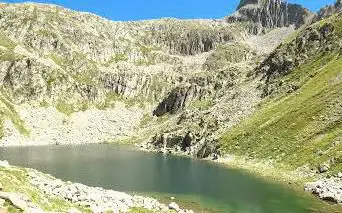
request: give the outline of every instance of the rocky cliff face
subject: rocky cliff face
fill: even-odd
[[[14,105],[52,106],[64,114],[69,114],[94,108],[101,110],[112,109],[118,102],[122,102],[128,107],[137,106],[146,110],[152,114],[152,109],[179,88],[186,90],[189,97],[194,97],[182,101],[177,104],[178,99],[171,99],[167,105],[186,105],[200,97],[200,91],[207,91],[191,82],[195,74],[203,71],[203,65],[210,51],[223,44],[240,38],[242,33],[240,26],[219,21],[207,20],[189,20],[165,19],[148,21],[128,22],[113,22],[91,14],[72,11],[61,7],[50,5],[26,3],[27,4],[1,4],[0,15],[0,81],[3,111],[4,117],[0,120],[5,131],[1,134],[13,139],[19,135],[6,120],[10,120],[26,132],[31,137],[28,141],[41,143],[38,131],[29,131],[35,123],[31,116],[23,116],[22,108]],[[51,138],[42,143],[54,143],[57,139],[55,133],[51,131]],[[60,121],[59,116],[51,112],[51,120]],[[36,123],[44,123],[46,118],[37,117]],[[45,117],[47,109],[41,108],[42,112],[37,114]],[[59,139],[65,141],[71,141],[73,136]],[[71,125],[62,129],[69,129],[73,132]],[[25,138],[15,140],[24,142]],[[8,140],[4,139],[3,143],[8,144]],[[140,117],[135,113],[134,118]],[[171,110],[166,110],[163,115]],[[103,113],[98,114],[100,118]]]
[[[230,23],[239,22],[246,22],[250,24],[250,32],[255,33],[260,33],[264,29],[271,29],[293,25],[298,27],[308,22],[308,20],[314,15],[306,9],[299,5],[286,3],[281,0],[242,0],[239,5],[237,11],[232,15],[225,18],[226,21]]]
[[[126,98],[149,97],[149,101],[158,101],[176,80],[180,76],[184,76],[192,70],[197,69],[195,64],[188,63],[186,56],[195,55],[210,51],[220,44],[234,39],[238,33],[238,29],[225,23],[206,20],[183,21],[172,19],[165,19],[153,21],[131,22],[112,22],[91,14],[79,13],[55,6],[28,4],[2,4],[0,24],[3,39],[12,44],[11,48],[3,49],[5,56],[1,58],[3,70],[7,72],[2,80],[8,95],[19,96],[16,100],[17,104],[33,99],[38,100],[49,99],[52,103],[61,98],[69,100],[101,102],[108,92],[113,92]],[[155,93],[154,87],[158,88],[159,92]]]

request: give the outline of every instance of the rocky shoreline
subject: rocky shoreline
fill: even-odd
[[[310,192],[316,195],[321,199],[327,201],[335,203],[342,204],[342,173],[339,173],[339,174],[333,177],[327,178],[322,179],[317,181],[305,184],[305,191]]]
[[[336,175],[337,176],[322,178],[321,176],[313,182],[308,182],[304,184],[303,189],[305,191],[317,195],[319,199],[330,202],[338,204],[342,204],[342,172]],[[254,163],[249,160],[242,160],[242,162],[237,163],[235,156],[223,157],[215,153],[204,159],[212,162],[219,163],[225,165],[236,167],[253,171],[258,170],[262,169],[264,174],[267,169],[272,169],[273,165],[267,165],[267,163],[258,162],[254,162]],[[158,149],[152,146],[148,146],[148,144],[142,144],[137,147],[142,151],[157,152],[167,154],[179,155],[180,156],[193,157],[189,151],[187,152],[182,151],[180,147],[174,148],[162,148]],[[316,174],[306,171],[295,171],[290,174],[280,173],[282,174],[277,175],[288,180],[289,183],[305,177],[312,177]],[[319,173],[322,173],[320,166],[318,169]],[[293,178],[294,173],[299,178]],[[247,166],[241,166],[241,163],[245,165]],[[274,177],[273,173],[270,175]]]
[[[98,187],[90,187],[79,183],[65,182],[46,174],[44,174],[33,169],[26,169],[27,173],[28,179],[32,186],[36,188],[47,196],[54,196],[62,199],[74,205],[89,209],[90,211],[95,213],[110,212],[129,212],[135,208],[140,208],[152,211],[153,212],[167,212],[190,213],[195,212],[191,210],[181,209],[177,203],[171,202],[168,206],[159,202],[154,198],[132,195],[125,193],[112,190],[108,190]],[[1,187],[0,188],[0,198],[7,200],[15,206],[25,212],[45,212],[37,206],[33,204],[31,200],[26,195],[17,193],[2,192]],[[0,167],[11,168],[15,168],[9,165],[7,161],[0,161]],[[73,208],[67,211],[70,212],[77,213],[81,211],[76,208]],[[19,202],[19,206],[15,204]],[[0,206],[0,210],[4,207]]]

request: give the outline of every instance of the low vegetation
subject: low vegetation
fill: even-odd
[[[6,192],[12,192],[25,194],[27,196],[36,204],[46,211],[65,212],[69,209],[75,206],[61,199],[54,197],[47,196],[31,185],[28,180],[27,171],[21,168],[8,168],[0,167],[0,183],[2,183],[3,187]],[[21,212],[16,209],[8,203],[7,204],[9,212]],[[76,207],[81,209],[83,213],[84,212],[90,212],[89,210],[81,207]]]
[[[222,151],[255,159],[268,159],[280,164],[284,164],[292,169],[295,169],[308,163],[312,169],[316,169],[320,164],[327,163],[331,165],[330,173],[336,173],[342,169],[342,107],[341,103],[342,97],[342,63],[341,56],[335,54],[323,55],[299,67],[287,76],[284,81],[296,81],[300,89],[293,93],[279,98],[274,98],[265,102],[255,114],[225,134],[221,139]]]
[[[13,104],[8,100],[4,94],[0,93],[0,138],[3,136],[3,124],[6,118],[7,119],[11,120],[11,121],[15,127],[22,135],[27,136],[31,133],[30,132],[25,126],[25,123],[20,117]]]

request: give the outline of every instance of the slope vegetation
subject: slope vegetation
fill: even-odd
[[[302,31],[292,41],[282,45],[260,66],[268,69],[256,69],[265,71],[261,74],[266,78],[266,98],[253,115],[223,135],[220,140],[222,152],[243,156],[254,159],[266,159],[278,165],[282,165],[289,169],[294,170],[305,165],[315,172],[320,165],[325,164],[330,167],[329,173],[336,173],[342,169],[342,77],[341,28],[342,20],[340,15],[336,15],[325,20],[319,22]],[[330,35],[325,37],[320,37],[316,40],[309,36],[307,40],[300,40],[309,32],[326,32],[326,26],[330,26]],[[279,61],[279,56],[285,49],[287,53],[285,62],[276,67],[272,66],[272,61]],[[302,41],[307,42],[302,49],[299,45]],[[297,51],[292,52],[288,51],[291,46]],[[305,54],[301,54],[304,50]]]

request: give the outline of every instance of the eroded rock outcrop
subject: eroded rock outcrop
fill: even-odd
[[[202,87],[197,85],[198,84],[191,84],[189,85],[179,86],[172,90],[164,100],[159,104],[155,110],[154,109],[153,115],[160,116],[165,115],[163,114],[169,113],[174,114],[185,108],[191,101],[198,99],[200,100],[205,98],[205,96],[211,91],[208,91]]]
[[[280,77],[286,75],[292,71],[294,67],[297,67],[313,57],[318,56],[327,52],[338,51],[341,47],[340,40],[336,34],[337,29],[335,29],[334,25],[330,23],[326,23],[321,26],[308,27],[304,30],[290,43],[281,45],[264,61],[261,64],[256,70],[256,73],[262,73],[266,82],[263,93],[263,97],[279,91],[288,92],[290,93],[298,89],[298,86],[293,84],[289,85],[279,80]]]

